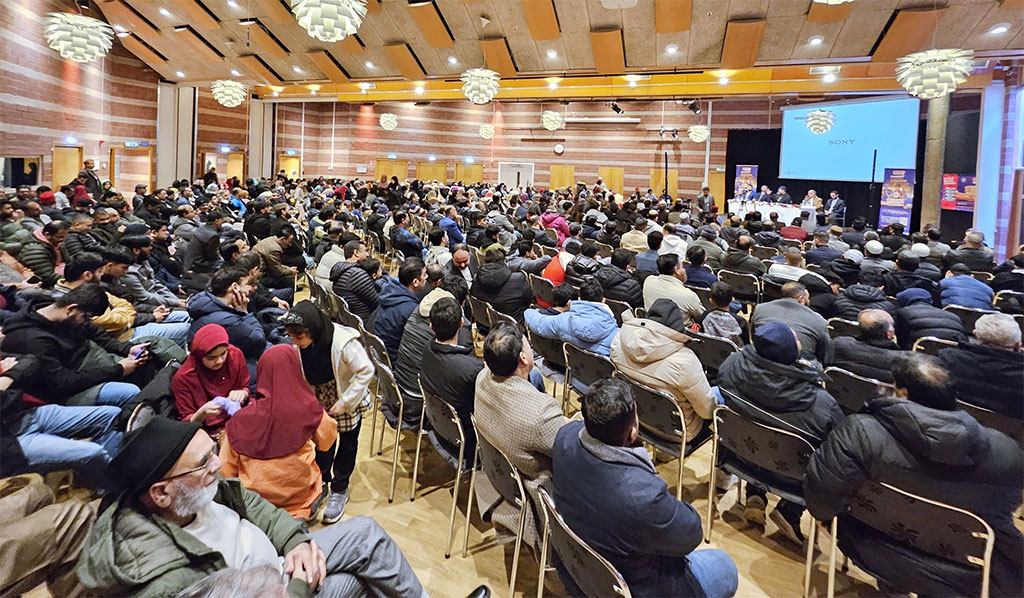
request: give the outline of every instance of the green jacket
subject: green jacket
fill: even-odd
[[[32,234],[18,223],[13,221],[8,221],[0,225],[0,249],[17,258],[24,244],[31,240]]]
[[[100,514],[83,546],[76,572],[82,584],[94,594],[138,598],[173,598],[177,593],[214,572],[227,566],[221,554],[207,546],[178,526],[160,517],[143,515],[120,499]],[[251,491],[244,489],[238,479],[220,479],[215,501],[228,507],[264,531],[282,556],[296,546],[309,540],[304,524]],[[300,579],[293,579],[288,585],[289,594],[294,598],[303,598],[310,595],[308,583]]]
[[[43,288],[52,288],[62,276],[55,271],[58,261],[57,248],[33,235],[29,241],[24,244],[18,257],[19,261],[41,279]]]

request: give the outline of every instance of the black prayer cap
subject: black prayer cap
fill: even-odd
[[[126,436],[121,449],[108,465],[107,476],[110,482],[112,498],[117,496],[136,497],[147,491],[151,485],[162,479],[180,457],[189,443],[201,428],[198,423],[173,420],[160,416],[155,416],[143,427],[132,431]]]

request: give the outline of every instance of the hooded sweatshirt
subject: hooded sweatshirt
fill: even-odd
[[[391,364],[395,364],[397,360],[399,347],[405,325],[418,303],[416,296],[406,287],[396,281],[392,281],[384,286],[379,296],[379,312],[374,323],[374,332],[386,346]]]

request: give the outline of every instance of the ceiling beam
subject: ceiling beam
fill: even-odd
[[[337,48],[348,54],[361,54],[364,50],[364,46],[356,35],[350,35],[345,37],[342,41],[336,44]]]
[[[265,11],[272,21],[281,24],[285,24],[295,22],[295,18],[288,7],[279,0],[256,0],[258,5]]]
[[[617,29],[610,31],[591,31],[590,35],[596,71],[602,74],[622,74],[625,70],[625,58],[622,34],[621,30]]]
[[[929,40],[941,17],[947,9],[943,8],[908,9],[900,10],[890,24],[872,54],[872,61],[892,62],[898,58],[917,51]]]
[[[842,21],[846,20],[852,12],[853,6],[853,2],[848,2],[840,4],[824,4],[813,1],[807,14],[807,21],[812,23]]]
[[[223,57],[212,49],[205,40],[198,35],[190,26],[184,29],[175,31],[176,38],[182,40],[186,43],[206,60],[217,62],[222,61]]]
[[[558,38],[561,34],[557,17],[552,0],[521,0],[522,9],[533,39],[539,41],[549,40]]]
[[[409,80],[420,80],[425,79],[426,75],[409,47],[406,43],[386,45],[385,47],[392,61],[405,78]]]
[[[258,56],[252,55],[238,57],[239,62],[257,79],[271,85],[284,85],[281,80]]]
[[[140,36],[147,36],[153,38],[161,36],[160,31],[143,18],[141,18],[137,12],[121,0],[114,0],[109,2],[104,2],[99,5],[107,20],[112,25],[120,25],[126,29]]]
[[[349,80],[345,73],[330,54],[324,50],[317,50],[306,53],[307,55],[330,80],[335,83],[343,83]]]
[[[119,38],[123,46],[148,65],[152,67],[164,66],[168,62],[164,57],[154,51],[149,45],[133,34],[131,34],[123,38]]]
[[[374,13],[379,12],[382,8],[379,0],[367,0],[366,4],[368,13]]]
[[[440,13],[436,4],[433,0],[425,0],[408,5],[408,10],[428,42],[434,48],[446,48],[454,46],[454,41]]]
[[[264,53],[276,59],[284,59],[288,57],[289,53],[288,49],[284,47],[263,28],[258,21],[248,26],[250,41],[263,50]]]
[[[740,69],[754,66],[762,41],[766,25],[766,19],[758,20],[728,21],[721,59],[721,68],[726,69]]]
[[[175,6],[182,8],[188,15],[194,25],[201,29],[209,31],[215,30],[220,28],[220,22],[210,14],[206,7],[197,0],[183,0]]]
[[[504,78],[511,78],[516,76],[516,69],[509,50],[506,40],[502,37],[497,39],[479,40],[481,50],[485,57],[485,62],[487,68],[497,72]]]
[[[655,0],[655,33],[675,33],[689,30],[691,22],[692,0]]]

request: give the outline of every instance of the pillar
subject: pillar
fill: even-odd
[[[249,144],[249,160],[248,169],[249,177],[255,178],[262,177],[271,177],[275,174],[274,153],[274,103],[254,99],[250,99],[250,104],[248,128]]]
[[[158,91],[156,174],[156,187],[166,187],[174,181],[182,179],[194,180],[194,169],[196,160],[197,108],[197,89],[193,87],[181,87],[166,83],[159,83]]]
[[[977,197],[975,207],[973,226],[984,234],[986,242],[992,246],[995,239],[1000,193],[1000,172],[1002,161],[1002,153],[1004,114],[1004,81],[993,81],[982,93],[977,164]]]
[[[922,229],[929,223],[941,228],[940,220],[941,214],[940,208],[942,175],[944,170],[944,150],[946,142],[946,128],[951,95],[948,94],[928,101],[928,108],[922,189],[920,225]]]

